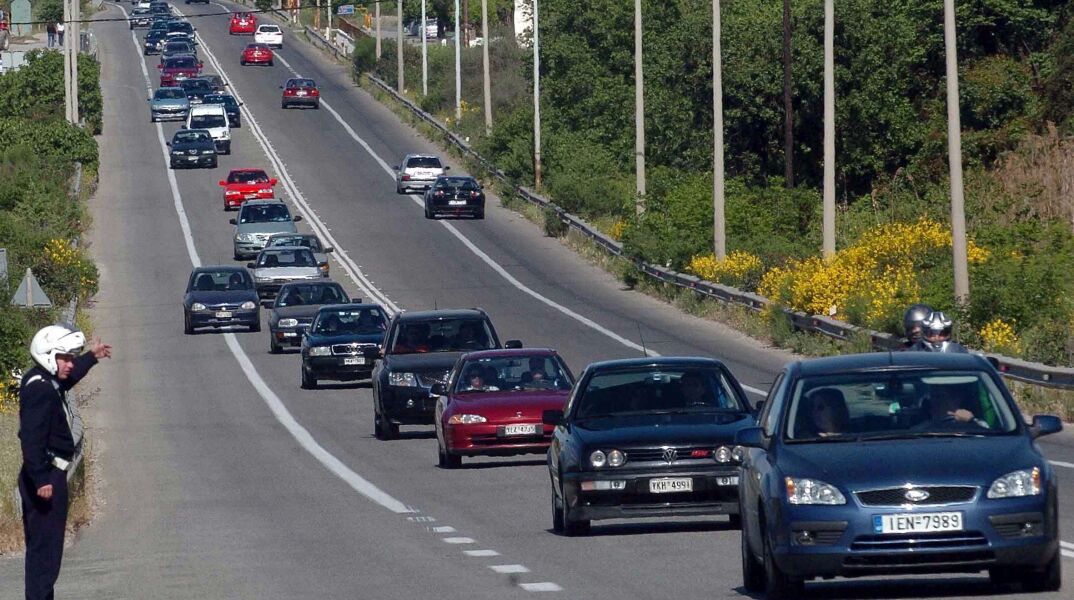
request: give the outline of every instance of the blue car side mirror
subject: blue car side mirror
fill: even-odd
[[[766,438],[764,436],[763,429],[759,427],[752,427],[742,429],[736,432],[734,444],[740,446],[767,449],[768,445]]]
[[[1059,432],[1063,429],[1063,423],[1058,417],[1051,415],[1035,415],[1032,419],[1032,423],[1030,427],[1030,433],[1033,438],[1037,438]]]

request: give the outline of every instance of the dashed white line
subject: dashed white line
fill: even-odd
[[[501,574],[510,574],[527,573],[531,571],[523,565],[517,564],[511,564],[509,565],[489,565],[489,568],[495,572]]]
[[[441,526],[439,527],[435,527],[431,529],[435,533],[452,533],[456,532],[456,528],[449,526]]]
[[[474,539],[467,537],[447,537],[441,539],[444,543],[456,545],[469,544],[474,544]]]
[[[480,550],[467,550],[463,552],[466,556],[478,558],[479,557],[491,557],[500,556],[500,553],[494,550],[488,549],[484,549]]]
[[[1049,460],[1049,463],[1056,466],[1067,468],[1074,468],[1074,463],[1067,462],[1063,461],[1053,460]]]
[[[536,583],[520,583],[519,585],[523,590],[531,592],[554,592],[563,591],[563,588],[552,582],[538,582]]]

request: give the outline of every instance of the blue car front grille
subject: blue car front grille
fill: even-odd
[[[975,486],[917,486],[907,487],[898,487],[854,492],[856,496],[862,505],[875,507],[912,505],[917,506],[932,506],[968,502],[974,499],[979,489]],[[911,490],[915,492],[925,492],[925,497],[920,500],[913,501],[908,498]]]
[[[870,535],[857,537],[851,544],[851,551],[897,552],[931,550],[949,550],[987,546],[988,542],[986,537],[979,532],[972,531],[931,534],[883,535]]]

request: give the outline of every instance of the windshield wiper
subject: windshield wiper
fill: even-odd
[[[859,436],[841,436],[821,437],[814,437],[798,439],[785,439],[785,443],[790,444],[818,443],[845,443],[862,441],[863,438]]]
[[[985,437],[987,435],[983,433],[952,431],[945,432],[935,431],[926,431],[922,432],[907,432],[896,434],[889,434],[860,437],[861,441],[880,441],[904,439],[911,439],[931,437],[935,438],[952,437]]]

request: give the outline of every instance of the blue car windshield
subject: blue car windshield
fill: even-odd
[[[371,307],[358,309],[343,309],[320,312],[312,328],[314,333],[326,335],[343,335],[347,334],[364,335],[382,334],[386,329],[387,323],[384,315],[379,308]]]
[[[573,400],[571,409],[575,418],[614,417],[650,414],[692,412],[740,412],[746,410],[743,401],[737,395],[724,373],[719,368],[692,368],[661,366],[635,370],[598,373],[590,378],[583,392]]]
[[[945,436],[977,436],[1010,433],[1017,429],[1016,414],[1006,396],[985,371],[919,371],[887,372],[879,371],[809,377],[799,380],[785,409],[784,439],[788,441],[849,441]]]

